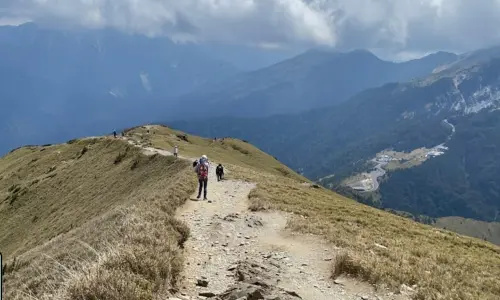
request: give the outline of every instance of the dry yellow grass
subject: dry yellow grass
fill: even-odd
[[[451,231],[489,241],[497,245],[500,245],[500,222],[486,222],[472,219],[468,219],[460,217],[444,217],[436,220],[435,224],[433,226],[444,229],[451,230]]]
[[[187,135],[187,142],[181,138],[185,133],[161,126],[154,126],[148,135],[146,127],[139,127],[128,131],[128,135],[133,139],[140,142],[145,145],[153,145],[158,148],[164,149],[172,152],[175,145],[179,146],[179,155],[186,157],[193,157],[197,158],[204,154],[211,160],[244,167],[258,172],[265,171],[269,173],[305,181],[307,180],[279,162],[273,157],[259,150],[252,145],[240,140],[228,138],[223,140],[219,140],[215,142],[211,139],[207,139],[195,136]]]
[[[396,288],[402,284],[418,286],[416,299],[500,299],[500,248],[484,241],[460,235],[421,224],[374,209],[328,191],[305,187],[295,182],[277,177],[259,181],[260,176],[256,176],[253,180],[259,180],[258,188],[251,193],[251,201],[260,207],[290,211],[301,217],[294,218],[289,224],[289,228],[300,232],[322,235],[334,244],[346,251],[352,259],[348,270],[357,270],[352,275],[375,284],[383,284]]]
[[[341,196],[323,188],[316,188],[303,184],[305,180],[287,169],[281,169],[277,161],[255,148],[240,141],[228,140],[239,148],[246,144],[245,153],[224,150],[232,146],[188,136],[188,142],[179,142],[173,131],[163,128],[157,130],[156,134],[144,135],[142,130],[133,132],[156,147],[169,149],[178,142],[185,155],[196,157],[204,153],[214,160],[224,163],[231,172],[232,177],[257,183],[257,188],[250,193],[251,210],[275,209],[294,213],[296,217],[292,219],[288,226],[291,230],[323,236],[341,249],[340,265],[341,271],[333,269],[332,275],[336,275],[340,272],[347,273],[372,283],[387,286],[396,290],[403,284],[417,286],[414,299],[500,299],[500,248],[492,244],[483,241],[425,225],[372,208]]]
[[[323,236],[341,249],[333,266],[332,275],[349,274],[372,283],[397,288],[402,284],[418,286],[414,299],[500,299],[500,248],[485,242],[421,224],[363,205],[322,188],[316,188],[303,184],[306,180],[253,146],[241,141],[230,139],[215,142],[211,140],[190,136],[184,141],[181,133],[162,127],[154,126],[148,135],[145,127],[132,129],[128,135],[142,143],[171,151],[174,145],[179,145],[180,155],[194,158],[206,153],[211,160],[224,163],[231,177],[257,183],[257,187],[250,195],[251,208],[255,210],[276,209],[294,213],[295,217],[287,225],[291,230]],[[38,246],[20,256],[18,266],[7,277],[7,287],[14,287],[36,269],[57,268],[49,275],[37,276],[38,280],[29,280],[25,283],[50,298],[50,291],[58,291],[58,298],[94,299],[98,298],[117,299],[118,295],[123,295],[122,299],[149,299],[150,295],[175,285],[181,262],[178,246],[186,236],[187,229],[172,219],[173,210],[189,196],[195,186],[193,175],[188,162],[161,157],[145,158],[131,148],[118,165],[113,165],[119,153],[124,153],[122,142],[112,151],[107,147],[92,155],[96,160],[96,165],[88,164],[88,169],[100,168],[98,174],[106,174],[115,168],[124,167],[119,176],[131,177],[128,184],[135,185],[133,196],[125,193],[117,197],[122,200],[112,200],[117,191],[108,191],[107,180],[95,187],[102,193],[109,193],[110,200],[90,202],[97,207],[83,219],[95,218],[90,221],[82,220],[79,227],[61,235],[44,244],[42,239],[35,239],[27,246],[13,238],[9,240],[15,244],[9,251],[19,253],[34,246]],[[0,162],[0,176],[8,174],[29,161],[30,149],[20,149]],[[16,182],[3,178],[0,182],[0,193],[9,198],[17,186],[8,191]],[[55,163],[45,163],[37,178],[41,176],[40,184],[47,180],[43,174]],[[83,141],[76,144],[69,157],[82,152]],[[26,200],[21,186],[14,204]],[[67,221],[76,217],[78,211],[86,212],[84,207],[78,207]],[[71,211],[77,202],[60,203]],[[128,172],[143,172],[136,178]],[[54,147],[64,149],[75,145],[63,145]],[[71,185],[71,190],[78,190],[78,185]],[[50,253],[50,260],[40,253]],[[87,247],[77,241],[83,241],[92,247]],[[99,145],[116,143],[101,141]],[[112,202],[106,207],[100,206],[108,201]],[[97,162],[106,162],[101,168]],[[65,169],[57,166],[55,172]],[[0,230],[0,239],[6,235]],[[78,176],[69,172],[67,176]],[[61,262],[61,267],[53,261]],[[86,168],[82,165],[75,169]]]
[[[122,141],[102,139],[78,141],[74,143],[49,147],[42,151],[42,147],[22,148],[0,159],[1,192],[10,196],[9,186],[19,185],[28,190],[17,195],[15,202],[3,201],[0,207],[0,215],[8,222],[0,225],[0,237],[2,249],[7,256],[5,275],[5,296],[10,299],[153,299],[176,285],[182,268],[182,253],[180,249],[189,232],[188,228],[173,218],[175,209],[185,201],[194,190],[195,184],[193,175],[188,162],[160,156],[146,157]],[[50,177],[51,172],[57,172],[56,176]]]

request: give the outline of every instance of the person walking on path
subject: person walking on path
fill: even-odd
[[[177,157],[178,157],[178,147],[179,146],[175,145],[174,150],[174,156]]]
[[[195,168],[195,172],[197,173],[198,177],[199,186],[197,199],[200,199],[202,190],[203,188],[204,195],[204,199],[202,200],[207,200],[207,190],[208,180],[209,164],[208,159],[206,155],[203,155],[200,159],[198,164],[197,164]],[[211,202],[210,200],[209,203]]]
[[[222,164],[219,163],[219,164],[216,169],[217,181],[219,181],[223,180],[224,173],[224,169],[222,165]]]

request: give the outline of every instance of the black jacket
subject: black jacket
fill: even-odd
[[[216,170],[216,174],[222,174],[224,173],[223,166],[219,165],[220,166],[217,166]]]

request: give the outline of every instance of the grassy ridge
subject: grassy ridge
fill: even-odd
[[[322,188],[315,188],[304,183],[305,179],[286,168],[280,169],[279,162],[250,145],[246,146],[246,153],[230,150],[232,142],[242,148],[245,142],[233,140],[215,142],[188,136],[188,142],[181,142],[174,132],[162,127],[150,135],[135,131],[136,135],[156,147],[163,147],[168,150],[178,143],[184,154],[196,157],[203,153],[208,154],[209,158],[224,163],[231,172],[230,177],[257,183],[257,188],[250,193],[251,208],[255,210],[276,209],[294,213],[296,217],[289,222],[288,227],[298,232],[315,234],[323,236],[337,246],[344,259],[343,271],[375,284],[385,285],[398,290],[401,285],[416,286],[415,299],[500,299],[500,248],[484,241],[424,225],[359,203]],[[334,270],[332,275],[338,272]]]
[[[190,230],[173,218],[175,209],[187,199],[194,190],[194,178],[188,162],[158,155],[149,157],[140,154],[138,150],[121,141],[102,139],[78,141],[69,144],[46,147],[22,148],[0,159],[1,176],[9,175],[0,180],[0,190],[7,195],[10,186],[16,184],[29,188],[25,193],[19,193],[15,202],[3,201],[0,207],[0,214],[8,222],[0,226],[1,250],[8,254],[5,275],[5,296],[9,299],[132,299],[152,299],[159,294],[165,294],[165,290],[175,286],[182,268],[182,254],[180,249]],[[38,178],[38,183],[28,185]],[[55,171],[55,176],[46,176]]]
[[[139,127],[128,131],[128,134],[131,138],[144,144],[167,150],[172,152],[175,145],[179,146],[179,155],[186,157],[190,157],[197,158],[204,154],[208,156],[210,160],[235,165],[253,170],[258,172],[265,171],[271,174],[279,175],[304,181],[308,181],[307,179],[297,174],[292,170],[278,161],[277,159],[261,151],[254,146],[238,139],[226,138],[223,140],[219,139],[215,141],[208,139],[190,135],[186,135],[187,141],[183,140],[184,133],[164,126],[154,126],[147,134],[147,127]]]
[[[415,299],[498,299],[500,295],[500,268],[500,248],[483,241],[434,228],[363,205],[322,188],[316,188],[308,184],[306,179],[296,174],[272,157],[244,142],[231,139],[215,141],[189,136],[184,140],[182,133],[163,127],[154,126],[148,134],[146,127],[135,128],[127,132],[130,137],[145,144],[171,151],[174,145],[179,145],[180,156],[197,157],[206,153],[211,160],[225,164],[229,177],[258,183],[250,196],[251,208],[255,210],[276,209],[295,213],[287,227],[298,232],[321,235],[339,247],[340,260],[336,262],[332,275],[347,273],[373,283],[397,288],[402,284],[416,287]],[[49,276],[34,276],[40,280],[24,284],[39,290],[48,300],[52,295],[49,291],[57,291],[55,299],[148,299],[175,285],[182,259],[178,249],[187,235],[187,229],[172,218],[173,212],[192,192],[195,185],[189,162],[159,156],[145,157],[124,143],[116,141],[100,140],[90,147],[103,147],[93,155],[97,165],[87,164],[74,169],[99,168],[102,175],[116,168],[123,168],[117,176],[131,178],[129,184],[135,184],[134,195],[122,194],[112,207],[98,209],[99,215],[77,227],[22,255],[7,275],[7,286],[16,287],[38,268],[57,265],[54,261],[63,263]],[[13,163],[13,155],[0,164],[3,175],[19,168],[19,160]],[[66,147],[79,156],[87,140],[73,144],[54,147]],[[11,154],[26,158],[33,149],[20,149]],[[9,194],[9,189],[15,182],[2,183],[2,193]],[[98,185],[100,193],[108,193],[109,185]],[[24,247],[23,243],[17,243],[12,253]],[[107,181],[110,176],[97,176],[97,180]],[[118,146],[106,156],[106,148]],[[95,201],[93,205],[100,206],[107,201]],[[108,196],[112,200],[116,191],[111,190]],[[30,159],[22,159],[22,164],[29,163]],[[51,258],[47,260],[43,253],[49,253]],[[73,185],[70,190],[78,190],[78,185]],[[52,162],[41,169],[51,168]],[[20,193],[19,201],[26,201]]]

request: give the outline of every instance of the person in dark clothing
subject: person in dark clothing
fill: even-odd
[[[118,137],[117,136],[116,130],[114,130],[113,133],[114,138]]]
[[[220,164],[219,164],[216,169],[217,180],[219,181],[223,180],[224,173],[224,169],[222,165]]]

